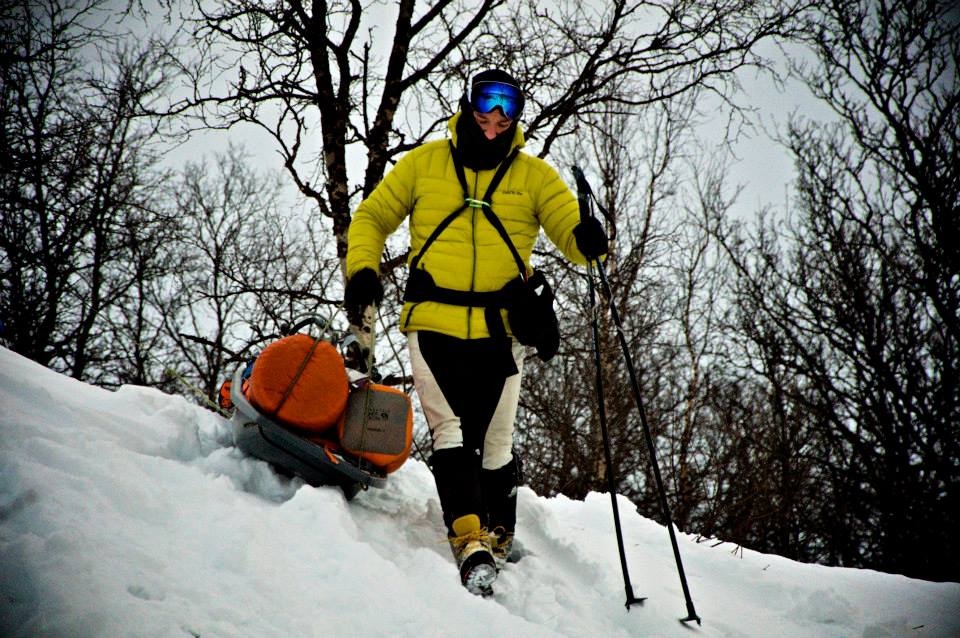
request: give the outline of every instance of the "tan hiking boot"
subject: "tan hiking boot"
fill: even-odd
[[[448,538],[451,548],[459,569],[462,583],[467,590],[476,595],[488,596],[492,594],[492,585],[497,575],[495,560],[491,551],[489,532],[481,526],[479,517],[474,513],[457,518],[452,525],[455,535]]]

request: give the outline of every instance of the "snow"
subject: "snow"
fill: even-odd
[[[138,386],[111,392],[61,376],[0,347],[0,635],[93,637],[446,636],[712,636],[841,637],[960,636],[960,584],[928,582],[870,571],[810,565],[677,535],[700,625],[677,622],[687,612],[666,529],[635,514],[629,500],[619,497],[629,571],[636,595],[648,600],[627,610],[608,494],[591,494],[583,501],[541,497],[524,487],[519,494],[518,535],[525,556],[503,569],[491,599],[476,598],[461,588],[445,539],[432,477],[423,463],[409,460],[382,490],[370,489],[347,503],[338,489],[312,487],[280,477],[266,465],[235,450],[224,419],[181,398]]]

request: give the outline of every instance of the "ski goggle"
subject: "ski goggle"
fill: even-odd
[[[474,84],[471,92],[470,103],[475,112],[485,114],[492,112],[495,108],[499,107],[505,116],[511,119],[515,119],[521,114],[524,104],[524,98],[520,89],[516,86],[507,83],[495,81],[482,81]]]

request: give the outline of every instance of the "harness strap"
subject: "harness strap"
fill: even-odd
[[[425,269],[415,269],[410,272],[405,289],[404,300],[415,303],[430,301],[459,306],[484,308],[484,316],[490,335],[495,338],[506,337],[506,330],[499,312],[501,308],[505,308],[509,306],[514,288],[509,286],[493,291],[467,291],[448,288],[438,286],[431,275]]]
[[[444,230],[467,208],[480,208],[489,219],[487,212],[490,208],[490,199],[502,180],[513,161],[519,153],[519,147],[515,148],[500,164],[489,185],[483,199],[479,200],[470,197],[463,166],[459,156],[459,152],[450,139],[448,142],[456,173],[464,193],[464,203],[441,221],[428,237],[417,254],[411,261],[410,266],[411,271],[416,268],[422,259],[426,251]],[[498,233],[504,238],[518,263],[521,273],[525,275],[525,269],[517,251],[508,235],[498,229]],[[503,224],[499,224],[501,229]]]
[[[526,280],[526,270],[525,265],[514,244],[499,218],[492,209],[491,201],[493,194],[505,175],[507,169],[519,152],[519,147],[515,148],[500,165],[489,186],[482,200],[478,200],[470,198],[463,165],[460,159],[460,153],[450,139],[449,144],[456,172],[464,193],[465,200],[468,206],[480,208],[488,222],[492,225],[501,237],[511,252],[521,276]]]
[[[424,243],[421,249],[410,262],[410,271],[412,272],[416,269],[426,250],[437,238],[454,220],[462,212],[469,206],[465,203],[452,212],[437,225]]]
[[[502,290],[482,292],[478,291],[468,291],[439,287],[428,274],[415,276],[409,280],[405,293],[405,300],[416,303],[424,301],[432,301],[451,305],[479,307],[493,305],[499,306],[505,300],[505,296]]]
[[[413,302],[430,301],[459,306],[484,308],[484,315],[491,337],[506,338],[506,330],[499,309],[507,307],[510,297],[506,288],[487,292],[458,290],[437,286],[431,275],[426,270],[417,268],[426,251],[446,228],[467,208],[480,209],[487,220],[494,228],[508,247],[518,268],[521,280],[526,280],[527,276],[525,265],[517,249],[499,218],[491,208],[491,199],[513,161],[519,153],[519,147],[515,148],[499,165],[482,199],[478,200],[470,196],[464,168],[458,150],[450,140],[449,145],[455,170],[464,194],[464,203],[448,215],[435,227],[411,262],[403,300]]]
[[[499,165],[497,171],[492,179],[482,200],[477,200],[469,198],[469,189],[466,181],[465,172],[461,158],[460,152],[453,143],[451,139],[448,142],[453,160],[456,173],[463,190],[466,201],[471,202],[475,202],[476,207],[490,207],[490,200],[505,175],[507,170],[520,151],[519,147],[514,148]]]

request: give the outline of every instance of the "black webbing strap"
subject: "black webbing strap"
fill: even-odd
[[[501,221],[492,210],[490,201],[513,161],[519,153],[519,147],[514,149],[500,164],[490,183],[482,200],[471,198],[459,152],[450,140],[449,144],[456,173],[464,193],[464,203],[448,215],[435,227],[411,262],[404,300],[413,302],[430,301],[459,306],[484,308],[485,318],[491,337],[502,338],[506,336],[505,326],[499,312],[506,305],[507,294],[505,289],[484,292],[458,290],[437,286],[428,272],[417,268],[426,251],[445,229],[467,208],[479,208],[509,248],[520,272],[520,277],[526,280],[526,269],[524,263]]]
[[[468,208],[468,204],[466,202],[452,212],[437,225],[424,243],[420,250],[412,260],[410,266],[411,271],[416,269],[426,250],[437,238],[453,221],[459,214]]]
[[[489,201],[505,175],[520,149],[516,148],[501,162],[488,187],[483,200],[470,199],[463,166],[459,159],[458,151],[451,141],[449,141],[450,148],[456,173],[464,193],[464,203],[441,221],[433,230],[415,257],[411,260],[410,269],[416,268],[427,250],[437,238],[454,220],[461,213],[468,208],[480,208],[489,221],[488,211],[490,206]],[[525,271],[522,260],[498,218],[495,227],[507,243],[521,271],[525,276]]]
[[[416,303],[430,301],[459,306],[471,306],[480,307],[490,305],[500,305],[503,300],[502,290],[488,291],[484,292],[478,291],[467,291],[441,287],[436,284],[426,271],[418,271],[424,274],[415,274],[409,278],[404,300]]]
[[[527,279],[526,269],[523,260],[498,216],[489,207],[485,207],[481,210],[490,224],[495,228],[510,250],[517,266],[523,279]]]
[[[452,141],[448,141],[457,175],[464,193],[465,202],[468,206],[480,208],[485,217],[498,233],[509,248],[522,277],[526,280],[526,270],[523,260],[502,223],[493,211],[491,206],[492,196],[505,175],[506,171],[520,151],[519,147],[514,148],[501,164],[490,183],[482,200],[473,199],[469,197],[469,191],[462,162],[460,160],[458,149],[453,145]]]
[[[472,207],[490,206],[490,199],[498,187],[508,169],[520,151],[519,147],[514,148],[499,165],[497,171],[491,181],[484,196],[483,200],[476,200],[469,197],[469,191],[462,162],[460,158],[460,152],[453,144],[452,139],[448,141],[456,173],[463,190],[466,203]]]

